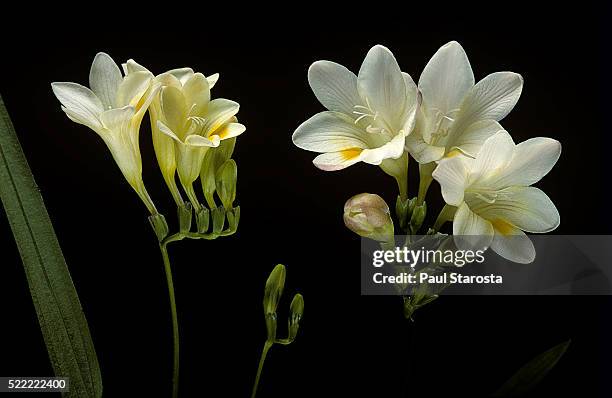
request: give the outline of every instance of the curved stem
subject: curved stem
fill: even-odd
[[[263,367],[267,354],[270,348],[272,347],[273,343],[269,341],[266,341],[264,345],[260,359],[256,376],[252,391],[251,398],[255,398],[256,396],[258,386]]]
[[[164,265],[168,288],[173,330],[173,375],[172,379],[173,387],[173,398],[178,398],[179,366],[179,329],[177,311],[171,267],[167,249],[167,243],[160,243],[160,250],[162,254]]]

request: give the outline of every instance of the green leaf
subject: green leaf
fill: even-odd
[[[498,397],[505,397],[520,396],[525,394],[535,387],[557,363],[565,353],[572,340],[569,340],[556,346],[537,356],[517,371],[493,396]]]
[[[69,377],[70,392],[63,394],[67,397],[102,397],[102,384],[99,366],[87,323],[68,269],[41,195],[35,182],[3,102],[0,95],[0,196],[21,256],[29,286],[43,336],[55,374],[59,377]]]

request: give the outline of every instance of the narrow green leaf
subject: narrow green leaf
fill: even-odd
[[[65,397],[102,397],[102,384],[99,366],[87,323],[60,247],[42,198],[22,150],[1,96],[0,97],[0,198],[3,204],[22,259],[31,294],[50,359],[56,376],[70,377],[70,392],[66,393]]]
[[[556,346],[537,356],[517,371],[493,396],[498,397],[507,397],[520,396],[525,394],[535,387],[557,363],[565,353],[572,340],[569,340]]]

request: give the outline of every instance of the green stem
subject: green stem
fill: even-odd
[[[162,254],[168,288],[173,328],[173,375],[172,379],[173,387],[173,398],[178,398],[179,366],[179,329],[177,311],[173,280],[171,266],[167,249],[167,243],[163,242],[160,245],[160,250]]]
[[[257,391],[263,367],[267,354],[269,350],[272,346],[274,342],[266,341],[264,345],[260,359],[256,376],[252,391],[251,398],[255,398],[256,396]]]
[[[446,204],[440,212],[436,219],[435,224],[434,222],[433,231],[438,232],[443,225],[448,221],[452,220],[456,211],[456,207]]]
[[[421,205],[424,201],[428,190],[433,180],[432,173],[436,166],[435,162],[431,162],[423,165],[419,164],[419,189],[417,199],[417,205]]]

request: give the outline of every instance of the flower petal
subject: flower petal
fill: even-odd
[[[368,147],[367,141],[367,133],[362,130],[347,116],[341,113],[327,111],[316,114],[298,127],[292,137],[293,143],[300,148],[316,152],[335,152],[353,148],[359,148],[364,149]]]
[[[458,133],[457,136],[451,136],[445,145],[449,150],[458,149],[463,153],[473,157],[477,155],[485,141],[490,137],[504,129],[497,121],[490,119],[488,120],[481,120],[474,123],[464,130]]]
[[[186,116],[188,110],[184,96],[181,90],[172,86],[167,86],[162,89],[160,97],[161,99],[161,108],[163,113],[163,117],[168,127],[183,139],[186,138],[181,136],[186,122]]]
[[[217,130],[211,138],[216,137],[222,140],[228,139],[239,136],[241,134],[246,130],[245,126],[239,123],[228,123],[224,125],[224,126]]]
[[[420,131],[415,130],[406,137],[406,148],[419,164],[424,164],[439,160],[445,155],[445,146],[440,146],[430,145],[424,140]]]
[[[170,70],[166,72],[164,72],[175,76],[182,83],[180,84],[185,84],[188,79],[194,74],[194,72],[192,68],[185,67],[183,68],[179,68]]]
[[[209,84],[209,88],[211,89],[214,87],[218,80],[220,75],[218,74],[220,73],[216,73],[206,77],[207,80]]]
[[[443,198],[448,205],[458,206],[464,201],[464,193],[468,179],[468,170],[462,156],[456,156],[454,157],[441,160],[435,169],[432,174],[433,178],[440,184]]]
[[[219,98],[211,101],[210,102],[206,110],[205,119],[202,130],[204,136],[208,137],[214,133],[234,116],[238,113],[240,105],[237,102],[225,99]]]
[[[220,141],[218,136],[213,136],[214,138],[212,140],[198,135],[190,135],[185,139],[185,144],[192,146],[201,147],[217,147]]]
[[[99,116],[103,110],[103,106],[101,102],[91,90],[83,86],[76,83],[66,82],[57,82],[52,84],[52,89],[55,95],[63,106],[64,111],[73,121],[87,126],[95,130],[101,127]]]
[[[141,71],[149,72],[149,70],[132,59],[129,59],[127,62],[122,64],[122,68],[126,76],[131,73]]]
[[[308,71],[308,80],[311,88],[317,98],[321,104],[331,111],[341,112],[349,115],[353,115],[354,105],[361,105],[362,101],[357,90],[357,78],[354,73],[350,71],[342,65],[329,61],[317,61],[311,65]]]
[[[357,80],[358,91],[361,97],[387,122],[393,130],[397,131],[403,127],[402,118],[404,112],[406,101],[406,84],[399,66],[395,58],[389,49],[380,45],[376,45],[370,49],[363,62],[360,69]]]
[[[123,79],[120,69],[111,57],[107,53],[100,52],[95,57],[90,70],[89,79],[89,84],[92,90],[101,101],[105,109],[109,109],[122,106],[126,104],[117,105],[116,101],[117,91]]]
[[[131,106],[126,106],[122,108],[117,108],[106,111],[101,114],[100,119],[102,123],[105,128],[114,132],[117,133],[120,128],[122,124],[129,122],[135,113],[135,109]]]
[[[160,132],[171,138],[180,144],[183,144],[182,140],[173,132],[171,128],[164,124],[162,121],[158,120],[157,122],[157,126]]]
[[[525,141],[517,145],[514,150],[514,154],[503,173],[496,182],[499,187],[518,186],[528,186],[537,182],[549,172],[559,159],[561,152],[561,145],[559,141],[550,138],[540,137],[536,137]]]
[[[445,115],[459,107],[464,97],[473,86],[475,82],[473,72],[466,54],[463,48],[458,42],[452,41],[441,47],[433,56],[425,67],[420,77],[418,86],[423,96],[423,101],[426,107],[430,108],[434,108],[440,111]]]
[[[478,239],[478,245],[488,247],[492,239],[493,239],[494,231],[492,224],[487,220],[472,211],[464,201],[458,208],[455,214],[453,222],[453,234],[460,237],[465,236],[475,236],[483,239]]]
[[[188,109],[190,115],[200,116],[205,110],[210,100],[210,89],[208,81],[202,73],[195,73],[183,84],[183,91]]]
[[[534,261],[536,254],[534,246],[530,238],[519,229],[512,226],[498,228],[494,222],[493,226],[495,230],[495,235],[491,244],[491,249],[505,259],[518,263],[527,264]]]
[[[388,142],[378,147],[369,149],[365,149],[361,155],[361,160],[366,163],[376,165],[380,165],[384,159],[397,159],[402,156],[405,150],[405,134],[400,133],[395,136]]]
[[[116,107],[122,107],[129,105],[136,108],[142,97],[149,88],[153,77],[151,73],[147,71],[137,71],[129,74],[125,77],[119,86],[116,93]]]
[[[511,137],[506,131],[502,130],[486,140],[471,165],[472,174],[470,178],[470,185],[482,186],[487,185],[496,178],[499,174],[506,166],[512,157],[514,152],[514,143]]]
[[[497,121],[501,120],[513,109],[521,94],[523,85],[523,80],[521,75],[511,72],[496,72],[487,76],[476,84],[465,97],[460,106],[461,109],[453,125],[453,129],[460,131],[479,120],[490,119]]]
[[[549,232],[557,228],[560,223],[560,216],[554,204],[551,200],[544,192],[537,188],[533,187],[511,187],[498,192],[498,198],[494,203],[488,204],[483,202],[474,210],[483,217],[494,222],[497,220],[502,220],[526,232],[539,233],[544,233]]]
[[[360,161],[363,150],[358,148],[353,149],[349,149],[337,152],[324,153],[316,157],[313,161],[314,165],[318,168],[325,171],[335,171],[343,169],[352,165]]]

